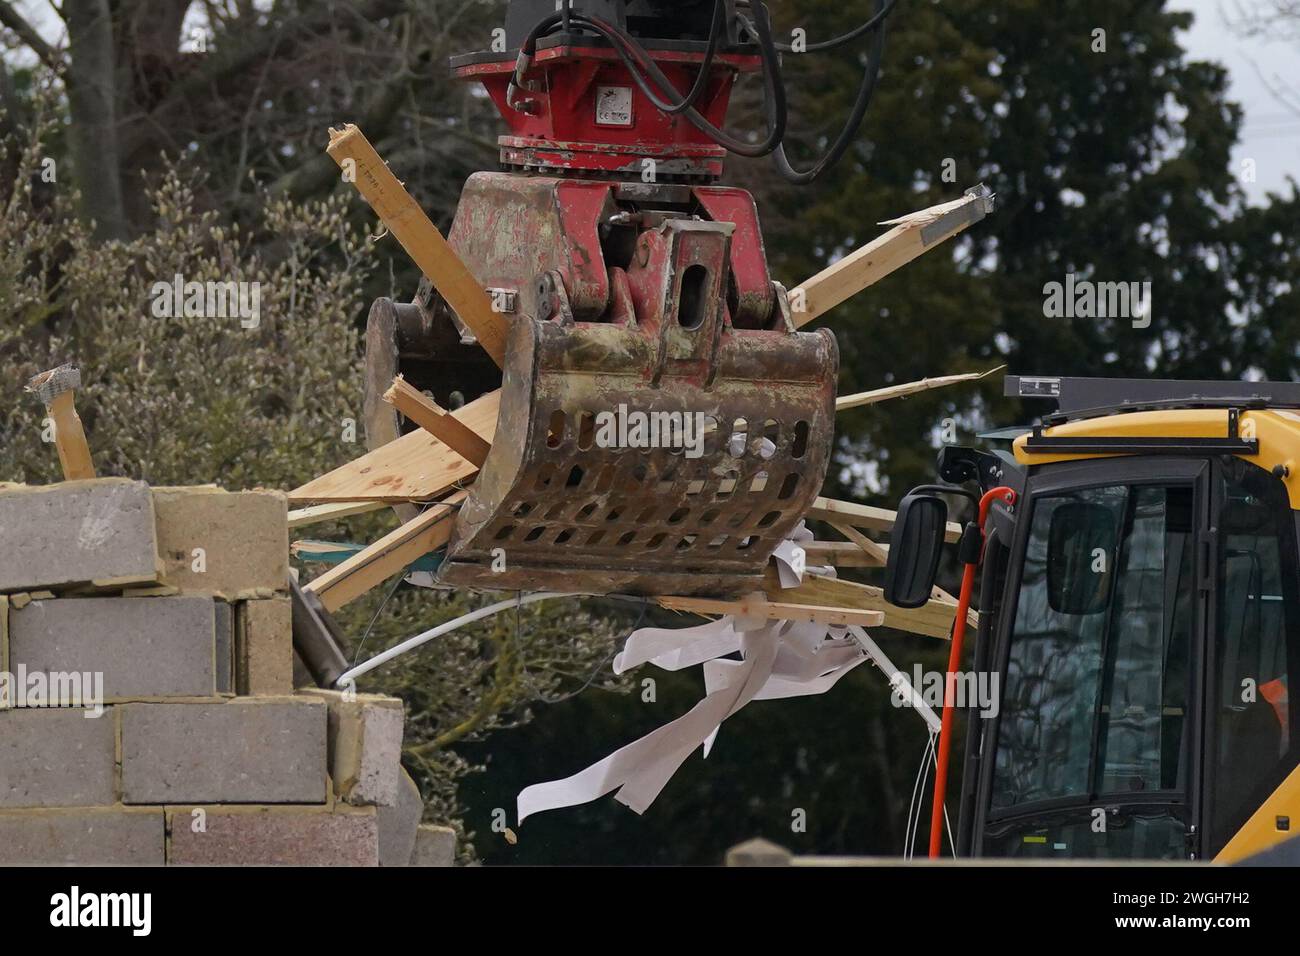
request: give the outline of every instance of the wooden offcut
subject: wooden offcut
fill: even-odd
[[[398,409],[404,416],[440,440],[463,458],[481,469],[492,446],[474,431],[398,375],[383,396],[384,401]]]
[[[688,597],[661,597],[654,599],[666,609],[705,615],[731,615],[739,617],[821,623],[829,625],[857,625],[865,627],[879,626],[884,621],[884,614],[877,610],[836,606],[819,606],[809,602],[789,602],[784,599],[777,601],[766,598],[761,592],[736,600],[722,600]]]
[[[848,524],[832,522],[832,527],[844,536],[867,556],[874,566],[883,567],[887,564],[888,556],[888,548],[873,541],[864,534]]]
[[[802,545],[805,552],[807,566],[860,567],[879,567],[880,563],[867,554],[857,545],[848,541],[815,541]]]
[[[383,501],[362,501],[356,502],[344,501],[312,506],[290,511],[288,515],[288,528],[295,529],[375,511],[387,507]]]
[[[812,321],[859,292],[874,284],[931,249],[936,247],[984,217],[991,206],[991,195],[984,191],[973,191],[960,199],[927,208],[884,224],[894,226],[890,230],[830,266],[789,293],[795,326],[801,326]]]
[[[837,523],[872,531],[891,532],[896,521],[896,512],[886,509],[821,497],[817,497],[807,515],[808,518],[823,520],[833,524]],[[954,522],[947,522],[944,540],[950,543],[956,542],[960,537],[962,529],[960,525]]]
[[[836,401],[836,408],[838,412],[907,396],[964,382],[978,380],[1002,370],[1006,366],[1001,366],[982,373],[966,373],[935,377],[838,397]]]
[[[457,505],[466,497],[464,492],[457,492],[443,503],[431,506],[418,516],[310,582],[305,588],[317,596],[325,610],[332,612],[363,595],[425,555],[447,544],[454,526]]]
[[[384,224],[498,366],[504,366],[509,321],[504,315],[493,310],[490,297],[459,256],[385,163],[358,127],[348,123],[342,130],[329,129],[330,141],[327,151],[371,206]]]
[[[806,575],[801,583],[793,588],[782,588],[775,570],[769,570],[765,578],[764,589],[769,599],[788,605],[805,605],[820,609],[832,607],[847,611],[881,612],[884,627],[946,640],[950,638],[956,607],[934,599],[918,609],[899,608],[886,602],[881,588],[856,582],[816,575]],[[978,615],[972,610],[967,617],[969,626],[978,627]]]
[[[96,474],[83,426],[75,407],[74,394],[70,391],[55,397],[48,408],[54,427],[55,443],[65,480],[95,479]]]
[[[294,506],[333,502],[400,502],[433,500],[474,477],[479,468],[452,451],[443,442],[421,429],[407,434],[289,492],[289,500]],[[498,390],[483,396],[450,414],[489,444],[495,433],[500,395]]]

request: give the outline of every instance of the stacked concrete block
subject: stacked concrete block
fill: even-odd
[[[287,499],[281,493],[262,491],[232,493],[208,486],[193,488],[157,488],[152,492],[157,519],[157,542],[163,566],[160,583],[191,592],[215,594],[231,599],[270,597],[286,590],[289,572],[288,551]]]
[[[278,803],[321,804],[327,800],[326,751],[326,709],[320,702],[305,698],[240,698],[206,703],[134,703],[121,705],[121,785],[124,804],[226,803],[239,804]]]
[[[425,867],[450,867],[455,865],[457,842],[455,829],[443,826],[420,825],[417,830],[413,854],[410,865]]]
[[[330,771],[338,798],[357,805],[394,806],[399,802],[402,776],[400,761],[403,732],[403,705],[399,699],[326,690],[304,690],[302,694],[322,701],[328,707]]]
[[[168,859],[174,865],[232,865],[373,866],[379,865],[379,838],[375,809],[338,808],[330,810],[295,807],[200,807],[169,810],[168,819],[170,837]]]
[[[422,804],[417,788],[400,767],[403,714],[400,700],[294,690],[285,498],[273,492],[227,493],[213,487],[152,489],[139,482],[107,479],[42,487],[0,486],[0,525],[7,533],[0,563],[0,864],[188,864],[403,865],[416,857]]]
[[[292,693],[294,686],[294,654],[292,646],[292,603],[286,595],[264,599],[243,601],[238,606],[235,643],[238,675],[238,693],[245,695],[280,695]]]
[[[166,862],[165,814],[161,808],[133,808],[100,807],[96,808],[69,808],[34,811],[0,811],[0,866],[110,863],[121,865],[160,865]]]
[[[208,697],[231,690],[229,666],[225,667],[220,687],[216,663],[219,654],[230,655],[229,634],[219,647],[215,602],[208,597],[184,595],[152,598],[120,597],[95,597],[36,600],[10,613],[8,642],[10,669],[25,668],[27,672],[74,672],[102,674],[102,700],[159,697]]]
[[[5,547],[0,550],[0,592],[17,592],[90,584],[108,587],[157,582],[161,570],[158,559],[153,499],[146,484],[122,479],[65,482],[51,487],[9,486],[0,492],[0,527],[5,531]]]
[[[397,798],[391,805],[375,807],[378,827],[378,861],[380,866],[403,866],[411,863],[416,846],[417,830],[424,812],[422,796],[414,780],[400,767]]]

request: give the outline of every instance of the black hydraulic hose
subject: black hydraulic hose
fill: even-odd
[[[715,0],[714,11],[706,53],[693,86],[686,96],[679,103],[664,110],[667,115],[677,115],[693,107],[708,85],[711,69],[720,45],[725,18],[725,0]]]
[[[828,151],[811,169],[804,171],[794,169],[787,156],[783,143],[778,145],[774,153],[774,162],[782,177],[797,185],[807,185],[817,180],[840,160],[852,144],[868,111],[878,78],[885,48],[886,28],[885,17],[893,7],[894,0],[877,0],[878,11],[868,23],[876,25],[863,78],[853,110],[848,120]]]
[[[641,71],[645,71],[660,88],[676,91],[671,82],[635,42],[616,27],[596,18],[575,12],[571,14],[571,22],[590,28],[610,42],[638,86],[656,107],[671,115],[678,111],[717,144],[736,154],[756,158],[768,155],[778,148],[785,134],[787,115],[785,90],[780,71],[779,55],[771,33],[771,25],[765,6],[759,4],[756,29],[765,65],[765,108],[769,132],[761,143],[752,144],[736,139],[712,124],[690,104],[666,102],[651,89]],[[520,47],[521,65],[525,66],[535,52],[537,40],[564,20],[564,15],[556,13],[544,18],[534,25]],[[696,86],[707,83],[707,70],[702,70]],[[524,78],[517,72],[516,81]]]
[[[735,138],[713,124],[692,106],[684,111],[685,118],[715,142],[735,154],[753,158],[769,155],[778,147],[785,134],[787,118],[787,108],[784,84],[780,72],[779,54],[772,39],[770,21],[764,8],[759,18],[757,31],[764,58],[765,100],[768,128],[767,138],[755,145]],[[639,70],[644,71],[662,92],[669,90],[676,92],[668,78],[640,45],[617,29],[601,20],[583,15],[575,15],[575,19],[585,22],[612,43],[642,91],[659,110],[667,111],[673,105],[666,102],[651,89]]]
[[[832,39],[807,45],[802,52],[813,53],[822,52],[838,48],[858,40],[869,32],[892,12],[898,0],[887,0],[885,6],[864,23],[848,33]],[[778,43],[777,48],[783,52],[794,52],[793,46],[789,44]]]

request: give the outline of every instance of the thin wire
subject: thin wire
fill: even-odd
[[[406,573],[404,568],[397,576],[393,584],[375,611],[356,647],[352,661],[352,666],[355,667],[360,657],[361,652],[370,634],[381,614],[400,586],[405,579]]]
[[[928,766],[930,754],[935,744],[936,737],[934,733],[930,733],[919,764],[909,807],[903,850],[904,859],[911,859],[914,851],[913,822],[915,820],[919,829],[919,817],[917,801],[921,786],[921,779],[922,773]]]
[[[391,587],[377,608],[364,631],[360,640],[357,645],[352,662],[354,668],[358,661],[362,650],[380,616],[406,577],[405,568],[397,576]],[[420,509],[421,515],[434,503],[427,503]]]
[[[956,857],[955,846],[953,842],[953,836],[951,822],[948,813],[948,809],[945,802],[943,809],[945,828],[950,850],[954,858]],[[934,757],[934,764],[937,773],[937,752]]]
[[[617,645],[597,666],[588,678],[580,687],[573,691],[554,698],[548,698],[537,689],[527,668],[526,659],[523,668],[523,675],[526,684],[540,702],[549,705],[553,705],[564,702],[578,695],[590,687],[604,669],[617,655],[621,647]],[[523,654],[520,633],[520,605],[516,604],[516,614],[515,643],[522,660]],[[641,599],[641,610],[630,631],[635,632],[640,626],[646,614],[649,604],[649,600]],[[626,638],[620,643],[626,645]]]

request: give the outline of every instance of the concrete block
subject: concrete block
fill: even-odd
[[[420,825],[417,830],[415,847],[410,865],[429,867],[450,867],[455,865],[457,839],[455,830],[446,826]]]
[[[4,546],[0,551],[0,591],[24,591],[93,583],[108,586],[157,581],[159,570],[153,502],[146,484],[124,479],[101,479],[44,486],[8,487],[0,490],[0,528],[4,528]]]
[[[326,707],[322,702],[301,698],[235,698],[213,703],[134,703],[121,705],[122,802],[130,804],[220,803],[323,803],[326,799]]]
[[[163,583],[186,590],[221,595],[229,599],[267,595],[287,589],[288,555],[287,500],[282,493],[270,491],[226,492],[218,488],[205,486],[188,488],[156,488],[152,493],[157,519],[158,549],[163,561]]]
[[[30,672],[75,672],[102,675],[102,699],[214,695],[214,601],[201,595],[172,597],[88,597],[36,601],[10,614],[10,661],[15,670],[22,665]]]
[[[106,805],[115,803],[115,752],[116,744],[114,708],[105,708],[100,717],[88,717],[91,711],[76,709],[12,709],[0,711],[0,807],[69,807]]]
[[[228,808],[208,807],[200,817],[191,810],[180,808],[168,812],[170,836],[168,862],[174,865],[227,865],[378,866],[378,828],[375,813],[368,809],[350,809],[334,812],[310,808]]]
[[[164,814],[161,809],[108,808],[0,811],[0,866],[38,865],[162,865],[165,861],[165,835]]]
[[[793,853],[784,847],[762,838],[755,838],[731,848],[726,854],[725,865],[729,867],[787,866],[793,861]]]
[[[325,701],[329,708],[329,737],[330,771],[335,791],[339,798],[356,805],[394,806],[399,800],[401,769],[400,765],[404,720],[403,705],[401,699],[372,695],[361,695],[328,690],[308,689],[300,692],[300,696],[318,698]]]
[[[293,692],[292,602],[288,596],[242,602],[239,606],[239,624],[237,632],[237,689],[241,695],[287,695]]]
[[[423,798],[416,783],[404,770],[399,770],[398,798],[392,806],[376,807],[379,831],[379,865],[384,866],[408,866],[414,853],[417,829],[422,818],[424,810]]]
[[[236,613],[235,606],[218,598],[214,603],[215,611],[215,687],[217,694],[233,694],[235,690],[235,647]]]
[[[9,598],[0,594],[0,672],[6,673],[10,672],[8,652],[8,625],[10,610]],[[7,706],[4,695],[4,689],[0,687],[0,708]]]

